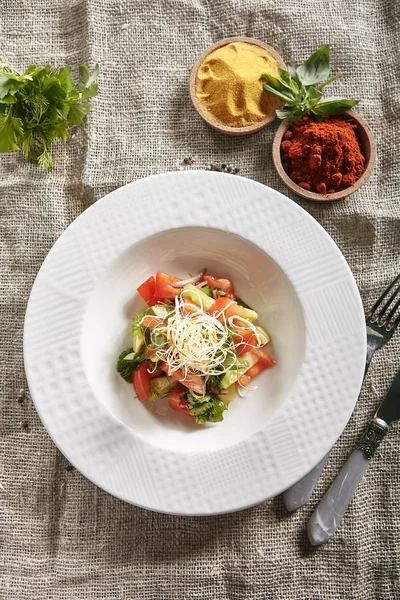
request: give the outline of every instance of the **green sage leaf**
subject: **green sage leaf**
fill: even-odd
[[[276,114],[279,119],[283,120],[290,117],[292,110],[288,109],[276,109]]]
[[[354,106],[358,101],[353,99],[329,98],[323,99],[323,88],[330,83],[340,77],[339,73],[328,79],[330,63],[330,45],[324,45],[317,49],[309,59],[296,69],[293,63],[288,63],[288,69],[278,68],[279,79],[269,74],[261,74],[261,79],[265,81],[264,90],[277,97],[285,103],[284,108],[276,111],[277,116],[281,119],[288,119],[295,121],[308,114],[313,114],[316,120],[321,120],[324,115],[340,113]]]
[[[303,85],[306,86],[312,85],[326,80],[329,74],[330,68],[330,48],[327,43],[319,48],[301,65],[296,70],[298,76]]]
[[[306,100],[309,108],[311,109],[319,103],[322,97],[322,92],[314,86],[311,86],[307,88],[307,93]]]
[[[299,80],[296,68],[293,62],[291,61],[290,60],[287,64],[288,71],[292,79],[293,80],[297,83],[299,83]]]
[[[301,106],[292,109],[287,117],[291,122],[292,122],[296,121],[300,119],[309,112],[308,108],[303,106],[302,108]]]
[[[293,96],[290,92],[285,90],[284,92],[278,90],[274,87],[268,84],[264,84],[263,87],[264,90],[270,93],[284,101],[288,104],[291,105],[294,101],[295,100]]]
[[[260,76],[260,79],[264,80],[276,90],[284,92],[286,87],[287,87],[280,79],[273,76],[267,73],[265,73]]]
[[[289,72],[279,67],[278,69],[279,79],[280,84],[291,91],[292,87],[291,85],[292,83],[291,77]]]
[[[328,99],[312,107],[311,112],[317,116],[321,116],[333,114],[337,114],[349,109],[356,105],[360,101],[353,99]]]

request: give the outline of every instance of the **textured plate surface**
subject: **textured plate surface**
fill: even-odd
[[[40,269],[27,308],[24,336],[25,365],[30,390],[41,419],[58,447],[82,473],[100,487],[125,500],[146,508],[170,513],[203,515],[239,510],[280,493],[308,472],[333,445],[350,417],[361,385],[365,359],[365,329],[363,309],[356,285],[345,259],[330,237],[311,216],[285,196],[259,183],[226,174],[196,171],[165,174],[141,180],[114,191],[84,212],[59,238]],[[203,266],[205,259],[222,274],[237,277],[240,295],[247,290],[272,334],[279,367],[264,375],[254,396],[233,402],[223,423],[197,429],[140,405],[127,384],[115,378],[113,366],[117,353],[124,345],[124,332],[136,307],[129,299],[134,298],[137,285],[159,265],[177,269],[182,276],[191,263]],[[224,230],[214,248],[211,236],[215,229]]]

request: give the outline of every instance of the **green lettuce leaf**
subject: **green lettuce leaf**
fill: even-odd
[[[132,347],[124,350],[120,353],[117,362],[116,369],[123,379],[129,383],[132,383],[133,371],[143,362],[144,358],[143,354],[135,354]]]
[[[184,396],[188,403],[188,407],[198,424],[203,424],[207,422],[219,422],[223,420],[223,413],[227,407],[218,397],[208,394],[199,399],[194,397],[190,393],[186,393],[181,396]]]

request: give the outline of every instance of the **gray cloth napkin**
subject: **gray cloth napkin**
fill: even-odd
[[[0,50],[12,64],[21,69],[32,62],[58,65],[101,64],[100,90],[85,127],[78,128],[66,145],[55,144],[55,170],[48,174],[14,154],[0,156],[0,249],[1,263],[0,312],[1,345],[0,350],[0,600],[196,600],[328,600],[397,600],[400,596],[400,463],[399,424],[382,444],[334,540],[313,552],[306,543],[305,526],[313,509],[342,464],[399,366],[399,334],[375,358],[353,417],[334,450],[311,502],[296,514],[287,515],[279,498],[240,513],[208,518],[181,518],[151,513],[119,501],[96,487],[69,466],[46,433],[32,404],[24,376],[22,346],[24,311],[35,275],[55,240],[74,218],[104,194],[137,178],[180,168],[184,156],[193,155],[197,168],[223,162],[239,168],[241,174],[288,193],[272,168],[271,145],[277,123],[253,137],[237,139],[215,133],[198,118],[188,100],[188,74],[193,61],[206,46],[230,35],[248,35],[270,43],[286,59],[304,60],[319,44],[331,43],[333,69],[345,73],[331,91],[362,99],[357,109],[369,122],[378,140],[378,164],[367,185],[347,200],[322,206],[294,198],[321,223],[341,248],[357,280],[366,307],[399,271],[400,238],[399,167],[398,151],[400,96],[398,73],[400,5],[392,0],[324,1],[229,0],[222,2],[207,0],[4,0],[1,6]]]

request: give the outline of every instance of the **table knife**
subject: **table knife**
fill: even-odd
[[[351,455],[312,515],[308,524],[308,536],[312,545],[319,545],[324,543],[332,537],[337,529],[355,493],[357,487],[368,465],[376,450],[388,431],[390,424],[400,418],[400,370],[396,376],[388,392],[368,426],[356,448]]]

